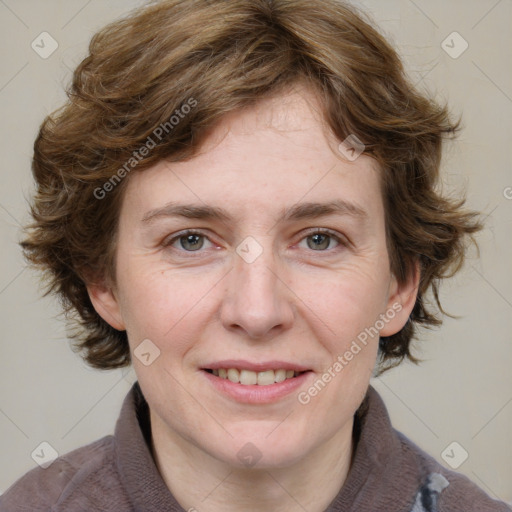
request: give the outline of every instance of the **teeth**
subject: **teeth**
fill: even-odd
[[[277,369],[279,370],[269,370],[258,372],[243,369],[240,370],[233,368],[226,369],[220,368],[212,371],[212,373],[220,378],[227,379],[234,383],[239,383],[243,385],[258,385],[263,386],[281,382],[287,379],[291,379],[300,373],[293,370]]]
[[[256,373],[252,371],[245,370],[241,370],[240,373],[240,383],[246,385],[254,385],[256,384],[258,379]]]
[[[275,382],[278,383],[284,381],[286,378],[286,370],[282,369],[278,369],[280,370],[275,371]]]
[[[257,384],[260,385],[270,385],[274,383],[275,381],[275,373],[272,369],[267,371],[259,372],[257,375]]]
[[[227,377],[231,382],[238,383],[240,382],[240,374],[238,370],[236,369],[231,368],[227,370]]]

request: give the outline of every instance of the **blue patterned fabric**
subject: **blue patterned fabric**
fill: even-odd
[[[420,488],[416,496],[415,502],[411,512],[438,512],[437,504],[438,498],[441,493],[449,484],[448,480],[444,476],[439,473],[431,473],[427,478],[424,484]]]

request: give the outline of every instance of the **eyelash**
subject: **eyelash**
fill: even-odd
[[[298,242],[318,234],[321,235],[325,235],[335,240],[338,244],[335,248],[315,251],[311,248],[311,252],[320,253],[330,253],[340,247],[349,247],[349,242],[334,232],[328,229],[314,228],[306,233]],[[191,229],[180,232],[171,238],[165,240],[162,244],[163,248],[171,247],[174,243],[182,238],[193,235],[203,237],[209,240],[208,236],[200,231]],[[198,253],[197,257],[203,253],[202,248],[195,251],[188,251],[182,248],[178,249],[174,248],[173,249],[179,252],[191,254]]]

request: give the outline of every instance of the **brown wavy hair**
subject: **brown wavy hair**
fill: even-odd
[[[131,363],[126,331],[115,330],[96,313],[84,284],[98,278],[114,284],[116,237],[120,207],[130,171],[140,172],[162,160],[179,161],[194,157],[206,135],[223,116],[304,81],[320,98],[325,123],[341,142],[352,133],[365,143],[365,153],[380,163],[391,271],[403,283],[418,260],[422,271],[416,303],[406,325],[398,334],[380,339],[379,366],[381,372],[407,358],[417,362],[409,347],[418,326],[440,325],[442,309],[438,295],[440,280],[454,274],[463,264],[467,242],[481,226],[476,213],[463,210],[464,201],[441,196],[437,187],[443,141],[457,133],[459,122],[452,122],[447,108],[415,90],[405,74],[401,60],[393,48],[352,5],[336,0],[164,0],[152,3],[103,28],[90,40],[89,53],[75,70],[65,106],[45,119],[34,144],[33,169],[37,190],[30,209],[34,220],[21,243],[27,261],[45,270],[47,293],[57,293],[73,328],[70,334],[89,365],[107,370]],[[430,291],[434,300],[426,300]]]

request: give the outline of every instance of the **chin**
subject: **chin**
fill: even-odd
[[[273,469],[290,467],[305,457],[309,450],[313,448],[310,435],[305,438],[285,431],[278,433],[266,428],[259,435],[255,435],[255,430],[237,435],[230,439],[230,448],[227,453],[223,450],[219,453],[217,443],[214,456],[232,466],[242,469]]]

